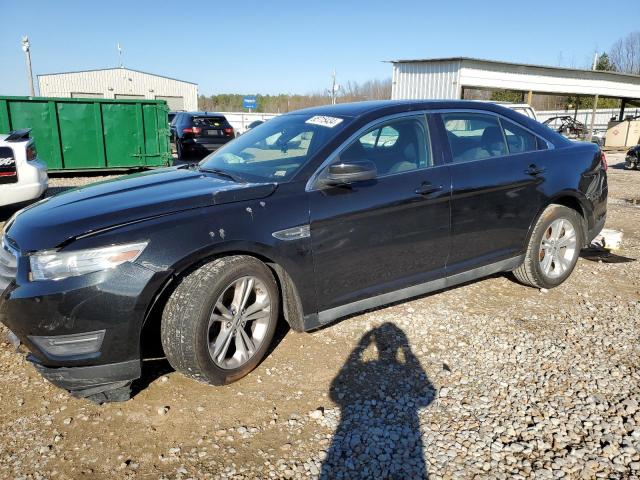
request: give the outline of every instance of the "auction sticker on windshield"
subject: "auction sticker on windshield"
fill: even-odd
[[[310,118],[304,123],[322,126],[332,128],[340,124],[344,120],[336,117],[326,116],[314,116]]]

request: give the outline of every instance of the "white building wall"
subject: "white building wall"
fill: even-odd
[[[455,99],[460,98],[460,86],[459,81],[460,61],[444,61],[440,62],[430,62],[394,63],[392,79],[392,99]]]
[[[78,93],[95,94],[102,94],[104,98],[113,99],[117,95],[140,95],[147,99],[154,99],[158,96],[177,97],[184,97],[184,110],[197,110],[197,102],[198,88],[196,84],[190,83],[124,68],[115,68],[111,69],[43,75],[38,75],[39,91],[41,96],[62,97],[71,97],[73,92],[76,98]]]

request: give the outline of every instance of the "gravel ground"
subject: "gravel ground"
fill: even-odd
[[[622,155],[611,155],[609,216],[607,227],[625,231],[622,247],[614,256],[585,251],[569,281],[557,288],[546,292],[520,286],[505,276],[497,276],[356,316],[309,335],[282,331],[272,354],[248,377],[228,387],[211,387],[183,378],[161,360],[146,362],[139,393],[127,403],[96,406],[74,398],[46,383],[9,343],[0,344],[0,478],[423,478],[640,478],[640,263],[640,206],[640,172],[621,170]],[[87,179],[52,179],[52,188],[62,188]]]

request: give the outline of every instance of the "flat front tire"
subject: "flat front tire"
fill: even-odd
[[[539,288],[553,288],[564,282],[571,274],[577,262],[583,242],[582,216],[574,210],[561,205],[552,204],[546,208],[538,220],[531,235],[523,263],[512,272],[517,280],[524,284]]]
[[[253,257],[236,255],[217,259],[200,267],[184,277],[168,300],[163,313],[161,328],[161,335],[164,351],[171,365],[178,371],[201,382],[217,385],[227,384],[242,378],[254,369],[264,357],[272,341],[279,315],[279,291],[273,275],[266,265]]]

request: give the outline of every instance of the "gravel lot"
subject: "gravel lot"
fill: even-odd
[[[608,227],[624,231],[623,248],[611,256],[586,251],[568,282],[548,292],[519,286],[506,276],[497,276],[349,318],[313,334],[282,332],[272,354],[250,376],[228,387],[211,387],[191,381],[172,371],[164,359],[146,362],[139,392],[130,402],[97,406],[75,399],[45,382],[14,348],[5,342],[0,347],[0,478],[377,478],[620,478],[640,478],[640,262],[640,206],[640,171],[622,171],[623,155],[609,154],[610,193]],[[55,178],[50,185],[62,189],[88,180]]]

